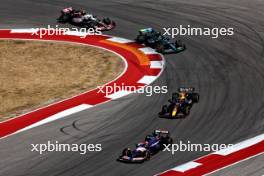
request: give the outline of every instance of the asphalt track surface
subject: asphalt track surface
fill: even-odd
[[[234,27],[236,35],[214,39],[208,37],[186,36],[181,38],[189,48],[184,52],[179,54],[166,56],[167,67],[163,74],[153,85],[168,85],[169,93],[165,95],[161,94],[148,97],[144,95],[131,95],[67,117],[51,123],[7,138],[0,141],[0,175],[20,176],[25,175],[47,176],[73,176],[86,175],[93,176],[108,175],[118,176],[129,175],[145,176],[152,175],[206,154],[206,152],[177,152],[174,156],[167,152],[159,153],[146,163],[134,165],[119,163],[115,161],[122,149],[128,146],[132,147],[149,133],[158,128],[169,130],[176,143],[180,140],[196,143],[235,143],[264,132],[263,108],[264,98],[263,90],[264,86],[264,42],[263,37],[264,25],[264,2],[256,0],[249,1],[243,0],[223,0],[219,2],[208,0],[190,0],[186,1],[158,0],[154,1],[142,0],[102,0],[98,1],[92,0],[61,1],[35,0],[1,1],[0,11],[1,23],[1,28],[27,28],[40,26],[55,25],[55,20],[59,14],[60,9],[67,6],[81,7],[89,10],[99,16],[110,16],[117,22],[117,29],[107,33],[132,39],[136,36],[138,28],[151,27],[159,28],[190,24],[195,27]],[[194,106],[190,116],[185,119],[171,120],[158,118],[157,114],[162,105],[166,103],[171,93],[180,86],[193,86],[201,95],[200,103]],[[83,155],[76,153],[48,153],[43,156],[31,151],[30,143],[47,143],[48,140],[57,141],[61,143],[102,143],[103,152],[93,152]],[[259,171],[252,168],[251,175],[259,175]]]

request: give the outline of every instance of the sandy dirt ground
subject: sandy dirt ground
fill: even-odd
[[[26,112],[54,102],[60,100],[67,98],[94,88],[116,78],[124,70],[124,62],[116,55],[107,51],[93,47],[81,45],[61,43],[26,41],[0,40],[0,121],[22,114]]]

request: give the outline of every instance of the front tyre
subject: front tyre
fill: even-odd
[[[151,155],[149,151],[148,150],[146,153],[146,159],[144,160],[149,161],[151,157]]]
[[[145,39],[145,37],[141,35],[139,35],[139,37],[138,35],[136,39],[137,43],[142,44],[144,43]]]
[[[122,156],[126,156],[131,157],[132,155],[131,150],[129,148],[125,148],[122,152]]]
[[[160,43],[158,43],[155,48],[157,52],[162,53],[163,54],[165,50],[164,45],[163,45]]]
[[[179,95],[179,93],[175,92],[177,93],[173,93],[172,96],[172,100],[175,101],[178,99]]]
[[[161,114],[166,114],[168,110],[168,106],[167,105],[163,105],[162,109]]]
[[[69,21],[70,20],[70,16],[65,14],[63,14],[56,20],[61,23],[65,23]]]

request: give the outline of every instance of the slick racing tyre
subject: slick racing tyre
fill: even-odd
[[[198,103],[199,101],[199,94],[197,93],[193,93],[192,98],[192,99],[194,103]]]
[[[163,105],[162,109],[161,114],[164,114],[168,112],[168,106],[167,105]]]
[[[140,44],[143,44],[145,40],[145,37],[141,35],[136,38],[136,42]]]
[[[161,149],[164,149],[164,145],[172,144],[173,143],[173,139],[172,138],[168,136],[169,137],[165,137],[161,138]]]
[[[84,27],[87,28],[94,28],[95,29],[96,28],[98,23],[94,21],[90,21],[86,23],[85,23]]]
[[[175,46],[176,48],[184,46],[183,45],[181,41],[182,40],[176,40],[175,42]]]
[[[172,144],[173,143],[173,139],[170,137],[168,137],[166,141],[166,144]]]
[[[146,151],[146,159],[144,160],[149,161],[151,156],[151,155],[149,151]]]
[[[190,107],[188,105],[184,110],[184,112],[183,112],[185,116],[188,116],[190,113]]]
[[[130,149],[129,148],[125,148],[122,152],[122,156],[126,156],[131,157],[132,155],[132,153]]]

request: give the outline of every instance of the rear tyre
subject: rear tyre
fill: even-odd
[[[173,144],[173,139],[170,137],[169,136],[168,143],[169,144]]]
[[[175,46],[176,48],[184,46],[183,45],[181,41],[182,40],[176,40],[175,42]]]
[[[151,155],[149,151],[147,151],[146,154],[146,159],[144,160],[149,161],[151,156]]]
[[[164,147],[163,144],[168,145],[168,144],[172,144],[173,143],[173,139],[171,137],[167,136],[167,137],[162,139],[161,141],[162,147]]]
[[[198,103],[199,101],[199,94],[197,93],[193,93],[192,97],[194,98],[192,98],[194,103]]]
[[[167,137],[167,138],[164,144],[169,145],[167,144],[172,144],[173,143],[173,139],[171,137]]]
[[[84,27],[87,28],[94,28],[95,29],[96,28],[98,23],[94,21],[90,21],[86,23]]]
[[[103,19],[103,23],[107,24],[105,25],[110,25],[111,23],[111,22],[110,18],[107,17]]]
[[[190,114],[190,108],[191,107],[187,106],[184,111],[184,115],[187,116]]]
[[[116,25],[115,21],[111,21],[113,27],[117,26]]]

